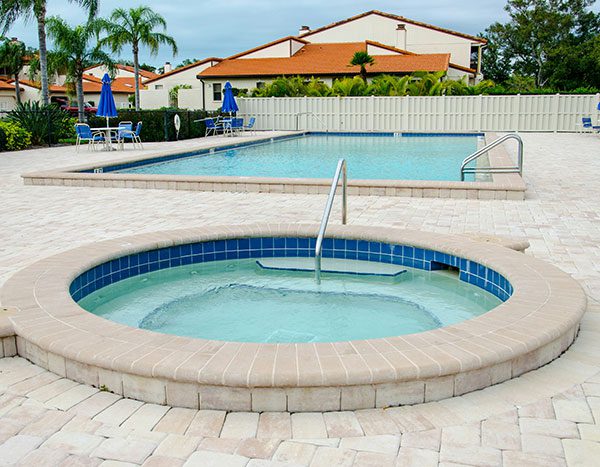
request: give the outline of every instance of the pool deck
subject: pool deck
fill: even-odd
[[[526,151],[524,179],[528,186],[525,201],[350,196],[349,224],[382,225],[446,233],[500,235],[530,240],[527,254],[551,262],[580,282],[588,293],[589,307],[574,345],[553,363],[513,380],[474,393],[442,401],[401,408],[306,414],[259,414],[178,409],[139,403],[58,377],[17,357],[0,359],[0,460],[28,465],[184,465],[225,465],[254,467],[284,465],[353,465],[357,466],[430,465],[596,465],[600,450],[600,231],[600,137],[589,134],[523,134]],[[0,248],[0,284],[21,268],[45,257],[94,241],[147,232],[230,223],[293,222],[318,223],[325,200],[323,195],[297,194],[204,192],[41,186],[23,185],[21,173],[113,159],[115,154],[76,152],[70,147],[0,154],[0,218],[2,242]],[[148,145],[147,152],[181,147],[184,151],[188,142]],[[2,352],[13,353],[8,339]]]
[[[234,138],[214,137],[189,141],[184,151],[174,146],[168,150],[147,152],[141,155],[130,152],[113,152],[114,157],[101,164],[90,163],[62,168],[23,173],[24,184],[39,185],[105,187],[149,189],[166,189],[188,191],[284,193],[293,194],[324,194],[329,192],[331,179],[222,176],[198,176],[104,172],[102,167],[135,163],[152,158],[168,157],[186,152],[239,145],[255,142],[300,135],[305,132],[258,132],[254,135],[245,135]],[[409,180],[348,180],[348,194],[358,196],[384,196],[519,200],[523,200],[526,187],[520,175],[516,173],[491,174],[491,181],[461,182],[457,181]],[[492,149],[488,154],[491,166],[507,167],[516,165],[508,155],[505,144]],[[486,133],[486,142],[493,142],[497,137],[496,133]],[[457,177],[460,167],[456,167]]]

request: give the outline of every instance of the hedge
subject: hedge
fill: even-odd
[[[214,112],[209,112],[202,110],[188,110],[170,109],[144,110],[136,111],[132,109],[119,109],[118,116],[109,120],[111,126],[116,126],[119,121],[129,121],[133,122],[134,130],[138,120],[143,123],[141,134],[141,138],[143,142],[167,141],[181,140],[193,138],[204,137],[205,131],[205,126],[204,122],[194,122],[194,120],[200,120],[208,117],[218,115]],[[90,116],[89,121],[90,126],[95,127],[99,127],[106,126],[106,119],[102,117]],[[174,123],[174,119],[175,115],[179,115],[181,123],[179,134],[177,138]]]

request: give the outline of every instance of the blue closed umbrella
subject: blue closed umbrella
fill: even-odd
[[[224,89],[223,101],[222,106],[222,111],[231,113],[236,112],[239,110],[238,106],[235,100],[233,93],[232,86],[230,82],[226,82]]]
[[[106,72],[102,79],[102,85],[100,98],[96,115],[102,117],[106,117],[107,127],[109,127],[109,118],[118,116],[116,106],[110,85],[111,81],[109,76]]]

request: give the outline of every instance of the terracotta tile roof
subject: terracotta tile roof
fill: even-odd
[[[340,21],[338,21],[330,24],[307,32],[297,37],[306,38],[312,35],[325,30],[330,29],[349,22],[371,15],[377,15],[396,20],[401,22],[408,23],[456,36],[465,38],[479,43],[486,44],[487,40],[482,38],[467,34],[436,26],[426,23],[417,21],[401,16],[383,12],[376,10],[372,10]]]
[[[115,78],[111,83],[111,88],[113,93],[128,94],[132,94],[135,92],[134,83],[134,77],[129,78]],[[83,85],[84,93],[100,93],[102,85],[101,80],[91,75],[85,75],[84,78]],[[54,93],[65,94],[67,90],[65,85],[50,85],[49,90]],[[20,80],[20,83],[33,88],[40,89],[41,85],[38,83],[27,80]],[[142,84],[140,88],[141,89],[145,88]],[[15,80],[12,80],[11,83]]]
[[[155,78],[159,76],[161,76],[157,74],[146,70],[140,69],[139,70],[139,75],[147,79],[151,79]],[[133,73],[134,73],[134,67],[128,65],[116,64],[116,68]],[[85,71],[95,68],[99,66],[102,66],[102,64],[98,64],[85,68]]]
[[[25,79],[21,79],[20,78],[19,83],[23,85],[38,89],[41,89],[41,84],[30,80]],[[54,85],[50,85],[49,87],[49,91],[54,92],[64,92],[64,87],[62,86]],[[9,83],[14,83],[14,78],[13,80],[9,80]]]
[[[307,44],[292,57],[286,58],[227,59],[214,66],[203,71],[197,76],[206,77],[274,76],[287,75],[350,75],[359,73],[359,66],[347,66],[356,51],[366,51],[366,41],[358,43],[333,43]],[[449,64],[450,54],[399,54],[397,55],[374,55],[375,63],[367,68],[368,74],[391,73],[408,73],[416,71],[447,71]]]
[[[0,90],[12,90],[14,93],[15,89],[14,85],[7,82],[3,80],[0,80]]]
[[[139,75],[147,79],[152,79],[157,77],[161,75],[159,75],[153,72],[141,69],[139,69]],[[117,64],[116,67],[129,72],[134,73],[134,67],[126,65]]]
[[[146,80],[143,84],[147,84],[178,73],[212,61],[219,62],[223,60],[220,58],[214,57],[210,57],[184,66],[175,69],[169,72],[158,75],[154,78]]]
[[[401,49],[391,46],[374,41],[367,40],[366,43],[374,46],[407,55],[420,55],[413,52],[407,50]],[[469,73],[474,74],[478,73],[476,69],[469,68],[450,62],[449,64],[449,68],[453,68]]]

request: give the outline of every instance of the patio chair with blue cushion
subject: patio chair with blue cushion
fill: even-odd
[[[143,147],[140,136],[142,127],[142,123],[141,121],[137,123],[135,131],[131,130],[123,129],[119,129],[119,141],[121,145],[121,148],[123,148],[123,144],[128,140],[133,143],[134,149],[136,144],[139,144],[141,150]]]
[[[118,130],[114,132],[111,132],[111,141],[120,144],[122,150],[123,148],[122,141],[123,139],[121,134],[125,131],[133,132],[133,123],[130,121],[122,121],[118,123]]]
[[[582,117],[582,122],[580,126],[581,126],[582,131],[593,132],[599,132],[600,130],[600,126],[595,126],[593,125],[591,117]]]
[[[243,126],[244,133],[245,131],[249,131],[252,133],[250,134],[255,134],[255,131],[254,126],[256,121],[256,117],[251,117],[248,124]]]
[[[219,131],[223,131],[224,130],[224,126],[218,123],[219,122],[212,118],[207,118],[203,120],[205,123],[206,130],[205,131],[205,137],[209,135],[212,131],[213,135],[217,135]]]
[[[84,123],[75,123],[75,129],[77,138],[76,139],[76,151],[78,151],[82,141],[88,143],[88,151],[90,148],[95,150],[95,144],[104,142],[104,136],[102,132],[92,132],[89,125]]]
[[[230,130],[232,134],[242,132],[244,128],[244,119],[242,118],[233,118],[231,121],[231,126]]]

